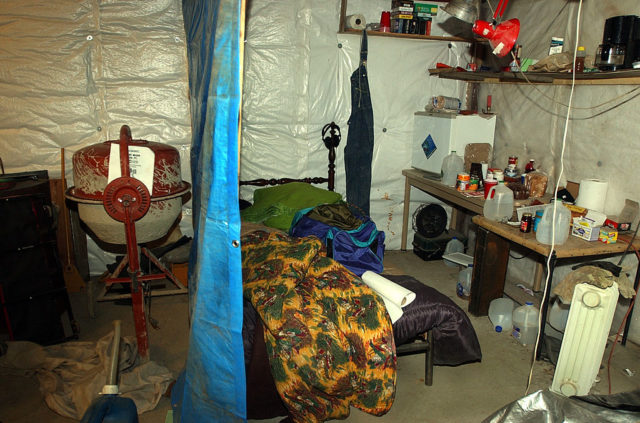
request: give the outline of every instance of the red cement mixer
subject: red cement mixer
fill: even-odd
[[[166,278],[176,285],[177,289],[169,293],[186,293],[187,289],[173,275],[145,246],[138,249],[138,245],[157,240],[165,236],[180,215],[183,203],[190,190],[190,184],[181,179],[179,152],[172,146],[144,140],[133,140],[130,128],[125,125],[121,128],[119,141],[108,141],[83,148],[73,155],[74,186],[67,190],[66,197],[77,204],[79,216],[96,238],[108,244],[127,245],[127,254],[112,274],[105,279],[105,285],[131,283],[131,295],[139,354],[144,358],[148,358],[148,337],[143,292],[148,281]],[[143,274],[140,268],[140,251],[161,271],[154,274]],[[126,265],[129,277],[119,277]]]

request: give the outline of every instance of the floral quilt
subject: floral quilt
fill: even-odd
[[[245,297],[249,299],[262,318],[265,328],[264,336],[274,382],[294,422],[318,422],[347,418],[351,405],[373,415],[382,415],[390,409],[395,396],[396,358],[392,326],[382,300],[356,276],[341,265],[325,255],[322,243],[316,237],[293,238],[281,233],[256,231],[242,237],[242,265]]]

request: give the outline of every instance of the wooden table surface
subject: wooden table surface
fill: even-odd
[[[560,245],[555,246],[556,257],[561,258],[580,257],[615,254],[624,252],[630,240],[630,235],[623,234],[619,240],[613,244],[607,244],[597,241],[588,241],[569,234],[567,241]],[[534,232],[526,233],[521,232],[518,226],[513,226],[493,221],[479,215],[473,217],[472,221],[478,225],[487,229],[513,242],[523,246],[547,257],[551,252],[551,246],[539,243]],[[640,249],[640,243],[637,239],[634,243],[635,247]]]

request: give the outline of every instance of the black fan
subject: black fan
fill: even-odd
[[[434,238],[440,235],[445,231],[447,223],[447,214],[444,208],[437,204],[423,204],[415,211],[413,218],[413,227],[415,231],[427,238]]]

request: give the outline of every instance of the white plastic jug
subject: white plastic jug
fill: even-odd
[[[547,205],[544,209],[542,218],[538,224],[536,234],[536,240],[541,243],[549,245],[552,244],[552,239],[555,239],[555,244],[560,245],[567,241],[569,234],[571,216],[571,211],[560,202],[556,203],[556,209],[555,236],[552,235],[553,226],[553,214],[554,204]]]
[[[458,237],[453,237],[446,245],[443,255],[459,252],[464,254],[464,245],[461,241],[456,238]],[[445,264],[450,267],[455,267],[460,265],[456,263],[445,259],[444,259],[443,260]]]
[[[526,302],[526,304],[518,307],[513,311],[513,326],[514,328],[512,333],[514,337],[519,342],[524,345],[531,345],[535,343],[538,332],[538,320],[539,310],[535,307],[534,307],[532,302]]]
[[[473,269],[471,265],[470,267],[465,268],[459,272],[457,285],[456,290],[458,297],[465,299],[469,299]]]
[[[454,150],[443,159],[441,171],[442,181],[443,184],[449,186],[456,186],[457,177],[459,173],[464,171],[464,163],[462,157],[458,156]]]
[[[498,183],[496,186],[491,188],[483,206],[483,215],[488,219],[501,222],[506,222],[511,218],[513,214],[514,200],[513,191],[502,183]]]
[[[498,298],[491,301],[488,312],[489,318],[493,325],[496,332],[500,333],[502,332],[510,334],[513,328],[512,323],[512,317],[514,306],[514,302],[508,298]]]

